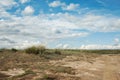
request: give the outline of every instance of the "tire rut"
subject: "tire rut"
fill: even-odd
[[[115,63],[117,64],[117,60],[118,62],[117,58],[110,56],[105,56],[105,66],[103,74],[103,80],[120,80],[120,77],[118,72],[117,71],[119,70],[118,65],[114,65],[112,64]]]

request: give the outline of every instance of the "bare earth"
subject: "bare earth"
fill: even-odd
[[[25,54],[13,53],[3,53],[5,54],[0,54],[0,80],[7,80],[8,77],[8,80],[120,80],[120,55],[118,54],[104,54],[98,55],[99,54],[92,55],[94,54],[89,54],[67,55],[60,59],[44,59],[36,55]],[[59,58],[62,55],[59,55],[55,56]],[[43,76],[46,75],[48,76]]]
[[[86,58],[85,59],[85,60],[80,61],[78,58],[78,61],[76,55],[75,57],[73,56],[69,56],[64,59],[60,61],[52,61],[50,62],[55,64],[56,62],[56,66],[58,64],[62,64],[62,66],[71,67],[76,71],[74,76],[79,77],[80,77],[79,80],[120,80],[120,56],[116,55],[103,55],[94,59],[93,60],[92,62],[88,62]]]

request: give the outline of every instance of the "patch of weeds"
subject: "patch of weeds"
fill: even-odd
[[[54,68],[54,66],[50,64],[46,63],[42,64],[41,63],[38,67],[37,65],[37,69],[39,69],[43,71],[45,70],[49,70],[50,68]]]
[[[55,73],[64,73],[71,74],[75,74],[74,68],[73,70],[71,67],[67,67],[57,66],[59,67],[55,67],[50,70],[53,71]]]
[[[39,54],[39,56],[44,58],[45,59],[55,60],[55,59],[59,60],[57,59],[61,59],[65,56],[63,55],[59,55],[61,54],[58,50],[58,52],[54,50],[55,51],[52,51],[48,50],[50,51],[47,50],[43,53],[45,54]]]
[[[6,79],[10,76],[0,73],[0,80],[8,80]]]
[[[31,70],[28,70],[24,72],[27,74],[34,74],[36,73]]]
[[[25,73],[22,74],[17,76],[12,77],[11,80],[16,80],[16,78],[21,78],[31,74],[33,75],[37,74],[31,70],[26,70]]]
[[[44,57],[45,59],[52,60],[57,60],[62,59],[66,56],[63,55],[60,55],[52,53],[50,54],[45,54],[40,57]]]
[[[57,76],[53,75],[48,75],[46,74],[43,76],[44,77],[38,80],[56,80],[57,78]]]
[[[54,53],[60,55],[61,55],[61,51],[59,49],[55,49]]]
[[[13,48],[12,47],[11,51],[15,52],[19,51],[17,49]]]

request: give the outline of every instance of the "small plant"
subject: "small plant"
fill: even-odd
[[[26,76],[27,75],[31,75],[29,74],[33,75],[37,74],[31,70],[26,70],[24,74],[23,72],[23,74],[11,77],[9,77],[11,78],[7,80],[17,80],[17,78],[21,78]]]
[[[46,75],[48,74],[44,75],[42,79],[40,80],[56,80],[56,77],[53,75]]]
[[[71,74],[75,74],[74,68],[73,70],[71,67],[67,67],[57,66],[59,67],[55,67],[50,70],[53,71],[55,73],[64,73]]]

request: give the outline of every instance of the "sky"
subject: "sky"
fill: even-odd
[[[48,48],[52,48],[73,49],[120,49],[120,1],[118,0],[0,0],[0,48],[25,48],[34,45],[44,45]]]

